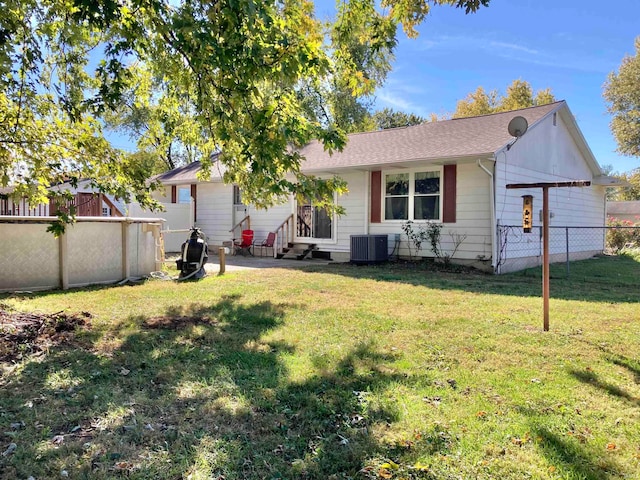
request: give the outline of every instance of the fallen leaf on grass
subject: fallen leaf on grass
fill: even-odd
[[[131,462],[121,461],[122,462],[117,462],[113,467],[114,472],[115,471],[128,471],[132,470],[134,466]]]
[[[379,479],[380,478],[384,479],[388,479],[392,478],[392,473],[385,469],[381,468],[378,472]]]
[[[616,444],[612,442],[611,442],[607,444],[606,447],[607,450],[616,450],[617,448]]]
[[[519,446],[521,446],[525,444],[530,441],[530,437],[528,432],[524,437],[520,438],[521,437],[512,437],[511,440],[512,444]]]

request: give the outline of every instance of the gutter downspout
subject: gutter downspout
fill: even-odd
[[[477,159],[477,166],[483,170],[490,178],[490,205],[491,229],[490,227],[491,235],[491,265],[494,272],[496,274],[497,251],[496,239],[497,231],[495,201],[495,181],[494,174],[482,164],[481,159]],[[495,167],[495,161],[494,163],[494,169]]]

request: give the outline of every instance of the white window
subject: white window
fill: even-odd
[[[441,169],[436,170],[426,170],[395,172],[385,173],[384,178],[385,193],[384,202],[384,220],[441,220]]]
[[[190,187],[180,187],[178,190],[178,203],[182,204],[191,202],[191,191]]]
[[[111,208],[109,207],[102,207],[102,216],[109,217],[111,216]]]

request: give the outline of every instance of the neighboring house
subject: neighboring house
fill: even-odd
[[[612,217],[621,220],[626,220],[635,223],[640,223],[640,201],[607,201],[607,217]]]
[[[75,188],[68,182],[67,182],[48,188],[52,191],[62,191],[69,190],[74,193],[74,199],[72,203],[76,208],[76,216],[93,216],[116,217],[126,216],[126,208],[124,203],[119,201],[113,196],[97,192],[90,186],[90,180],[80,180]],[[49,207],[51,215],[55,215],[58,209],[52,200]]]
[[[349,192],[334,199],[347,210],[342,217],[333,216],[307,202],[297,203],[294,198],[266,211],[240,204],[237,187],[223,184],[215,166],[210,181],[198,181],[199,164],[195,163],[164,173],[156,178],[166,186],[162,201],[178,203],[183,196],[194,198],[196,225],[203,229],[212,245],[222,245],[233,237],[238,238],[242,219],[248,216],[256,239],[266,238],[269,231],[276,231],[289,242],[310,243],[323,255],[339,260],[349,259],[351,235],[373,234],[388,235],[389,252],[398,247],[396,239],[401,237],[398,253],[408,255],[406,236],[399,237],[407,219],[415,222],[434,221],[443,223],[442,240],[445,251],[452,248],[452,234],[466,236],[453,259],[499,273],[527,267],[522,258],[498,263],[499,225],[520,226],[522,221],[522,195],[534,195],[534,211],[542,208],[540,189],[508,190],[505,186],[512,183],[590,181],[591,187],[551,189],[550,208],[553,213],[552,225],[602,227],[605,223],[605,188],[613,183],[601,170],[566,103],[562,101],[548,105],[483,116],[426,123],[419,125],[350,135],[345,149],[330,156],[319,142],[313,142],[302,149],[302,171],[322,178],[338,175],[348,182]],[[572,248],[571,258],[585,258],[603,251],[605,238],[602,234],[590,244]],[[506,129],[514,116],[525,116],[529,125],[527,132],[515,142]],[[535,231],[520,236],[521,242],[540,243],[539,235]],[[539,256],[530,256],[530,265],[539,265]],[[433,256],[426,246],[420,255]],[[281,226],[290,224],[289,234]],[[540,225],[536,214],[533,226]]]
[[[74,198],[71,203],[76,206],[76,216],[96,216],[119,217],[125,216],[125,205],[112,196],[94,192],[89,185],[89,179],[78,182],[78,187],[72,187],[70,183],[65,183],[48,188],[52,191],[70,190],[74,192]],[[16,199],[12,194],[13,188],[1,188],[0,193],[0,215],[17,216],[54,216],[58,210],[58,206],[53,201],[43,204],[32,206],[23,198]]]
[[[0,190],[0,216],[45,216],[49,215],[49,207],[47,204],[43,204],[32,206],[27,202],[25,198],[16,198],[13,195],[13,188],[7,187],[2,187]]]

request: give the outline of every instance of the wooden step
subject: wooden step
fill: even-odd
[[[311,252],[317,248],[316,244],[297,244],[289,243],[287,247],[283,248],[282,252],[277,254],[276,258],[281,259],[285,258],[292,259],[303,260]]]

